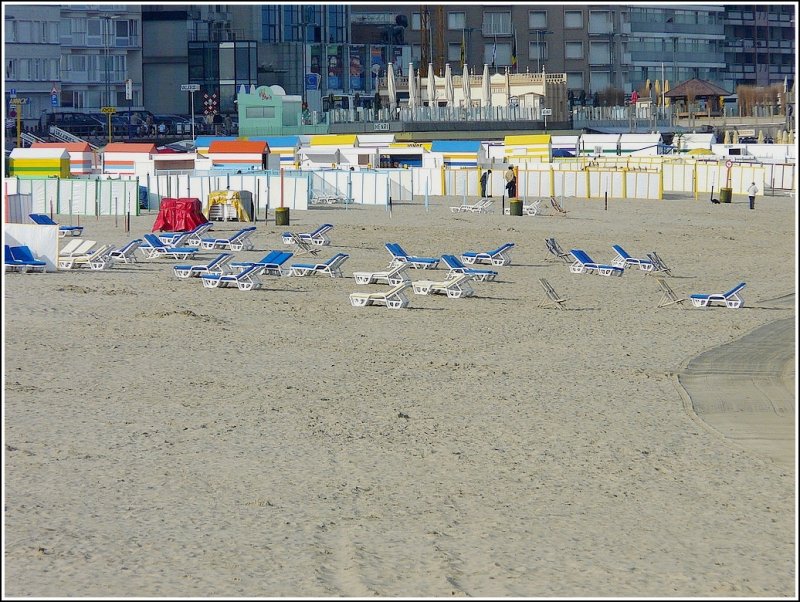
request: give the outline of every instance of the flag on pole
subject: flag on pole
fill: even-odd
[[[512,52],[511,61],[511,65],[515,72],[519,71],[518,70],[517,51],[516,29],[515,31],[515,27],[513,31]]]
[[[460,52],[460,59],[462,70],[464,66],[466,58],[465,53],[466,49],[465,48],[465,30],[462,29],[462,38]]]
[[[492,68],[495,68],[496,64],[496,58],[497,42],[497,38],[495,34],[493,49],[492,52],[492,57],[491,64]]]

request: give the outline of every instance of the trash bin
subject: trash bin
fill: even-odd
[[[732,195],[732,188],[720,188],[720,203],[731,203]]]
[[[513,216],[523,216],[523,203],[522,199],[509,199],[509,214]]]
[[[289,207],[279,207],[275,209],[275,225],[289,225]]]

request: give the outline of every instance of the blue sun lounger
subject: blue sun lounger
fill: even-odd
[[[338,253],[333,256],[324,262],[316,264],[292,264],[291,269],[291,275],[296,276],[306,276],[316,274],[327,274],[332,277],[342,277],[341,265],[349,258],[349,254],[343,253]]]
[[[34,214],[29,214],[29,218],[35,223],[39,225],[56,225],[59,227],[58,234],[59,237],[64,237],[68,234],[71,236],[80,236],[83,230],[83,226],[73,226],[61,225],[51,219],[48,215],[44,214],[32,213]]]
[[[280,276],[285,275],[282,266],[287,260],[293,256],[293,252],[278,250],[271,250],[268,254],[261,259],[254,262],[232,262],[230,266],[240,270],[248,267],[252,265],[256,265],[260,267],[258,274]],[[291,273],[290,269],[287,273]]]
[[[39,271],[45,273],[47,264],[45,261],[35,259],[29,247],[24,245],[18,246],[4,245],[4,257],[5,271],[17,271],[22,273]]]
[[[641,271],[652,271],[654,267],[653,262],[648,259],[635,258],[631,256],[619,245],[612,245],[612,249],[615,251],[616,255],[612,261],[612,265],[623,268],[626,268],[630,266],[638,266]]]
[[[330,245],[331,241],[327,234],[334,226],[331,224],[327,223],[320,226],[312,232],[304,233],[283,232],[282,237],[285,244],[294,244],[293,234],[306,243],[318,246],[325,246]]]
[[[256,265],[252,265],[237,273],[228,273],[224,274],[218,273],[200,275],[204,288],[215,288],[226,287],[236,285],[240,290],[247,291],[259,288],[263,285],[258,278],[257,272],[260,268]]]
[[[570,252],[575,259],[574,263],[569,266],[572,273],[582,273],[586,274],[595,273],[605,276],[621,276],[624,272],[624,268],[612,265],[596,263],[592,260],[585,251],[578,249],[571,249]]]
[[[229,252],[223,252],[206,264],[194,264],[196,265],[181,264],[173,266],[173,272],[176,277],[181,278],[185,278],[198,277],[204,274],[220,273],[225,273],[228,262],[233,258],[233,254]]]
[[[467,274],[473,276],[473,279],[479,281],[490,281],[495,279],[499,272],[494,270],[466,267],[455,255],[449,254],[443,254],[442,259],[449,269],[448,278],[457,274]]]
[[[254,246],[249,237],[256,232],[256,226],[249,226],[241,229],[228,238],[201,238],[200,248],[207,250],[218,248],[227,248],[232,251],[251,250]]]
[[[139,249],[143,254],[145,258],[150,259],[158,257],[170,257],[177,259],[184,260],[194,256],[200,250],[196,247],[171,247],[165,244],[155,234],[149,233],[142,236],[148,245],[141,244]]]
[[[405,263],[415,269],[422,269],[427,268],[432,269],[437,268],[440,258],[415,256],[408,255],[399,243],[385,243],[385,248],[389,251],[393,258],[388,267],[394,267],[401,263]]]
[[[461,254],[461,260],[467,264],[472,264],[485,262],[498,266],[511,265],[511,260],[510,251],[516,244],[512,242],[508,242],[493,250],[485,252],[475,252],[469,251]]]
[[[714,302],[724,303],[727,308],[735,309],[740,308],[744,305],[744,301],[739,293],[747,284],[743,282],[741,282],[726,292],[718,294],[693,294],[689,297],[694,307],[708,307]]]

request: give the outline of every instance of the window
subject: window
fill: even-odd
[[[347,23],[345,18],[347,7],[343,6],[327,6],[328,28],[328,42],[333,43],[343,43],[347,42]]]
[[[567,88],[571,90],[584,90],[584,74],[581,72],[567,72]]]
[[[547,43],[543,41],[538,42],[534,41],[529,43],[529,49],[528,58],[531,60],[535,60],[539,61],[548,59]]]
[[[16,80],[17,66],[17,61],[12,59],[8,59],[5,61],[6,67],[5,72],[5,76],[7,80]]]
[[[275,107],[271,107],[248,107],[245,109],[246,117],[249,119],[266,119],[264,118],[275,119]]]
[[[279,41],[279,6],[264,6],[262,9],[262,37],[261,41],[274,43]]]
[[[613,28],[612,15],[610,11],[589,10],[589,25],[588,32],[591,34],[607,34],[613,32]]]
[[[589,63],[592,64],[606,65],[611,63],[610,56],[610,42],[590,41],[589,46]]]
[[[565,43],[565,59],[583,59],[583,43],[580,41],[569,41]]]
[[[411,16],[411,29],[415,31],[421,30],[421,14],[418,12],[413,12]]]
[[[583,15],[582,11],[566,10],[564,13],[564,29],[583,29]]]
[[[498,42],[495,47],[495,42],[489,42],[484,47],[484,63],[492,66],[494,62],[494,67],[507,66],[511,66],[511,43]]]
[[[463,30],[466,26],[466,14],[463,12],[448,12],[448,30]]]
[[[421,44],[411,44],[411,60],[418,68],[421,57]]]
[[[447,53],[447,60],[451,62],[459,62],[461,59],[461,43],[449,43]]]
[[[590,75],[591,92],[601,92],[610,86],[610,73],[607,71],[592,71]]]
[[[488,12],[484,13],[482,32],[484,36],[503,35],[511,35],[511,13],[510,12]]]
[[[104,30],[102,21],[98,19],[89,19],[87,22],[87,28],[86,45],[88,46],[103,47],[103,36]]]
[[[541,29],[547,29],[547,11],[529,11],[528,16],[528,28],[532,30]]]

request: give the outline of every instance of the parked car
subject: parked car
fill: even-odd
[[[44,132],[49,131],[49,127],[53,125],[74,135],[83,138],[101,136],[105,134],[105,121],[101,121],[86,113],[80,112],[67,112],[56,111],[42,113],[40,124]]]
[[[180,135],[188,133],[191,134],[191,122],[188,120],[180,116],[172,114],[158,114],[154,116],[154,122],[158,133],[168,135]],[[162,123],[164,126],[163,132],[161,127]]]

